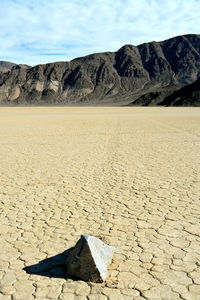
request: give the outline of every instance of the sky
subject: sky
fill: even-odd
[[[200,34],[200,0],[31,0],[0,0],[0,60],[11,61],[17,63],[25,63],[31,65],[57,61],[67,61],[77,57],[93,53],[109,51],[116,51],[125,44],[130,44],[137,45],[146,42],[155,41],[159,41],[182,34],[195,33]]]

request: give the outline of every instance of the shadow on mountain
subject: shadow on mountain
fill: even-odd
[[[46,259],[42,260],[38,263],[33,265],[28,266],[22,269],[24,270],[29,274],[33,274],[47,277],[52,278],[65,278],[65,279],[69,278],[66,273],[65,266],[65,262],[69,253],[73,248],[70,248],[65,251],[61,253]],[[74,279],[72,278],[70,277],[70,279]]]

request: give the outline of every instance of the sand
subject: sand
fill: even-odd
[[[0,299],[6,300],[57,299],[76,300],[158,299],[171,300],[175,299],[196,300],[200,299],[200,154],[200,108],[134,108],[130,107],[80,108],[61,107],[9,108],[0,108],[0,186],[1,233],[0,242]],[[62,267],[65,256],[61,253],[75,244],[81,234],[88,234],[100,237],[106,242],[117,248],[109,271],[110,276],[104,284],[89,284],[81,281],[65,280]],[[22,268],[29,266],[26,271]]]

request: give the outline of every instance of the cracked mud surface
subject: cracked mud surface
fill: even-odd
[[[200,157],[200,108],[99,108],[39,107],[37,108],[0,108],[0,174],[0,245],[0,300],[63,299],[70,300],[143,300],[173,300],[177,299],[192,300],[200,300]],[[65,280],[62,265],[65,259],[65,250],[73,246],[82,234],[88,234],[100,237],[106,242],[117,248],[109,271],[110,275],[105,284],[89,284],[81,281]]]

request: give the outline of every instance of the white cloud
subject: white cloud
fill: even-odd
[[[187,33],[199,33],[200,23],[200,0],[165,0],[92,0],[35,0],[31,2],[28,0],[1,0],[0,23],[0,41],[1,45],[0,52],[0,60],[13,60],[19,63],[27,63],[32,64],[61,60],[65,60],[95,52],[110,51],[114,51],[126,44],[137,44],[153,40],[162,40],[174,36]]]

